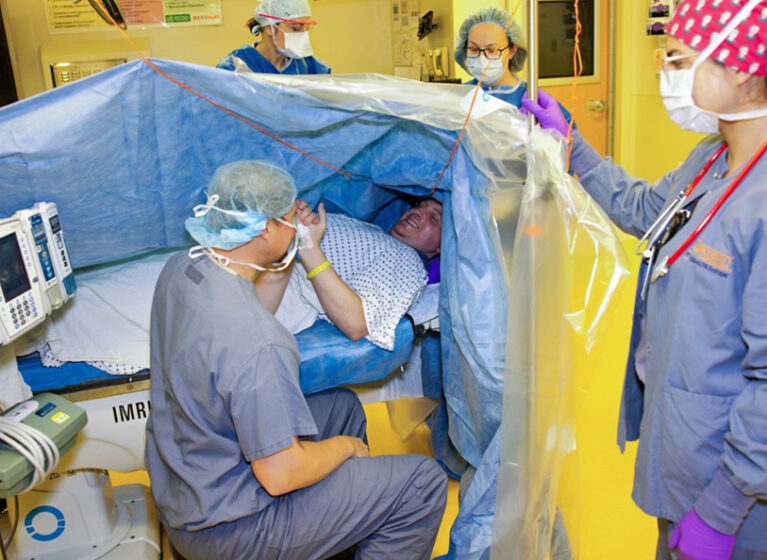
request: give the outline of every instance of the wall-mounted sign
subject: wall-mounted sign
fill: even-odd
[[[218,25],[222,23],[221,0],[118,0],[127,26],[165,25],[180,26]],[[96,12],[87,0],[81,0],[75,3],[71,0],[45,0],[49,31],[60,32],[104,29],[109,25]]]
[[[648,20],[646,26],[646,33],[649,35],[665,35],[665,26],[668,22],[673,12],[675,6],[676,0],[649,0]]]

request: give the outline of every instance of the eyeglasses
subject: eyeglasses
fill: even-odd
[[[662,58],[662,65],[664,69],[669,70],[674,70],[682,68],[683,66],[682,60],[694,57],[698,57],[700,53],[694,53],[690,54],[685,54],[666,57]]]
[[[288,33],[310,32],[313,28],[312,24],[306,24],[297,22],[279,22],[276,27],[281,31]],[[288,27],[280,27],[284,23]]]
[[[482,54],[488,59],[492,60],[501,58],[505,50],[509,49],[514,45],[510,44],[503,48],[490,47],[483,49],[471,46],[467,46],[467,58],[477,58]]]

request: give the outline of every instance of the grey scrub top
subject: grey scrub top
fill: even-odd
[[[193,531],[249,516],[261,510],[273,500],[256,480],[249,462],[272,454],[291,445],[293,436],[314,435],[318,430],[298,384],[299,353],[294,338],[260,303],[252,283],[225,270],[205,256],[191,260],[185,252],[170,259],[161,273],[154,294],[151,322],[151,412],[147,425],[146,461],[154,498],[164,522],[173,528]]]
[[[635,332],[642,312],[646,325],[646,337],[632,337],[622,408],[620,440],[639,438],[633,494],[636,503],[648,514],[677,521],[692,507],[715,529],[732,535],[739,526],[737,547],[767,551],[767,341],[767,211],[767,157],[762,157],[694,242],[670,268],[668,274],[650,286],[645,304],[635,309]],[[572,165],[583,185],[620,228],[639,237],[674,196],[689,184],[723,140],[719,135],[709,136],[694,149],[682,165],[654,184],[632,178],[609,158],[602,158],[575,132]],[[725,150],[690,197],[699,200],[691,218],[659,252],[659,260],[670,255],[680,247],[738,173],[721,178],[728,169]],[[641,342],[644,346],[646,380],[643,385],[634,374],[633,359]]]

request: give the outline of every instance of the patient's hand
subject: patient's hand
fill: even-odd
[[[296,200],[297,218],[309,231],[313,246],[318,248],[323,235],[326,229],[326,213],[323,203],[319,203],[316,215],[305,201],[298,199]]]
[[[297,210],[296,217],[302,223],[307,226],[311,224],[319,224],[319,217],[313,211],[306,201],[300,199],[296,199],[295,204]]]

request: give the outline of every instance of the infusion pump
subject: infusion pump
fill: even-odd
[[[12,217],[0,219],[0,347],[21,336],[45,320],[50,313],[62,305],[74,294],[76,287],[73,271],[65,243],[56,204],[48,202],[38,202],[31,208],[18,211]]]

